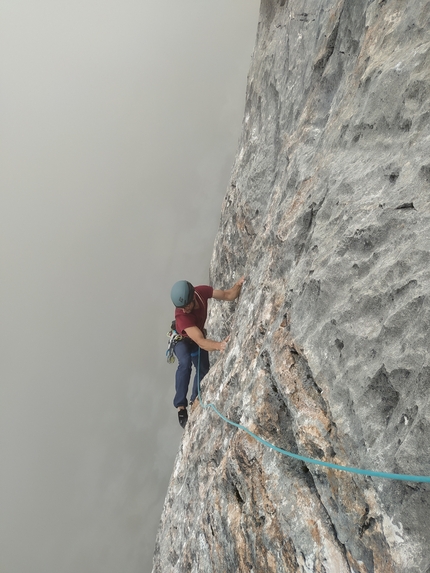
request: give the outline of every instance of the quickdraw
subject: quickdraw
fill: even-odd
[[[166,334],[169,338],[169,340],[168,345],[166,353],[167,362],[173,364],[175,361],[174,348],[177,342],[178,342],[184,338],[177,332],[172,324],[171,330]]]

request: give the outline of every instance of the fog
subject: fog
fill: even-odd
[[[175,367],[165,363],[166,336],[173,313],[169,295],[172,282],[184,278],[198,284],[208,282],[208,267],[220,212],[239,135],[245,99],[246,76],[250,64],[258,18],[258,0],[168,0],[164,1],[106,0],[2,0],[0,24],[0,247],[1,251],[0,290],[1,351],[0,370],[0,573],[149,573],[162,505],[182,431],[172,404]]]

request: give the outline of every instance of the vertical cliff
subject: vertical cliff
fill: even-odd
[[[217,358],[203,383],[202,400],[215,404],[222,414],[283,449],[337,464],[405,474],[430,476],[430,347],[430,2],[426,0],[262,0],[256,45],[248,82],[243,130],[229,188],[225,198],[211,266],[211,282],[218,288],[227,288],[244,273],[246,281],[238,303],[213,303],[208,326],[210,336],[218,339],[232,332],[227,352]],[[401,572],[426,573],[430,571],[430,485],[359,476],[306,463],[281,456],[197,404],[193,407],[176,462],[163,511],[154,558],[154,573],[318,572],[337,573]]]

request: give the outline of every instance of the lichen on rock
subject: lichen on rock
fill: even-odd
[[[419,0],[262,0],[256,45],[249,74],[242,137],[224,202],[210,270],[212,283],[218,288],[228,287],[241,275],[247,276],[239,301],[229,304],[213,302],[208,323],[210,336],[219,339],[231,331],[231,341],[202,383],[202,400],[213,403],[225,416],[285,450],[338,464],[387,472],[429,476],[430,314],[430,1]],[[161,520],[154,557],[154,573],[210,572],[427,573],[430,569],[430,485],[358,476],[280,456],[196,403],[193,408],[175,464]]]

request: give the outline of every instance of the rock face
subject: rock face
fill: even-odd
[[[283,449],[328,462],[386,472],[430,476],[430,345],[430,1],[420,0],[263,0],[253,61],[249,76],[243,131],[223,209],[211,267],[212,285],[227,289],[243,273],[247,278],[238,302],[212,304],[208,325],[210,338],[219,339],[232,332],[227,352],[217,357],[202,385],[202,398],[229,418]],[[195,404],[191,413],[169,485],[154,556],[154,573],[387,572],[429,573],[430,569],[430,484],[365,477],[306,463],[280,455],[224,421],[211,410]]]

